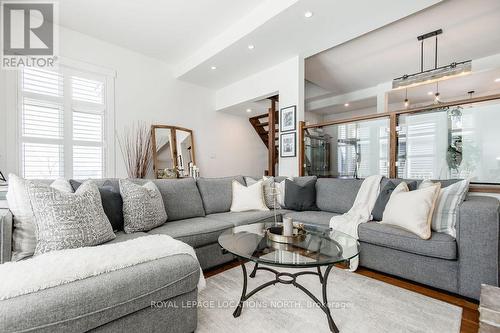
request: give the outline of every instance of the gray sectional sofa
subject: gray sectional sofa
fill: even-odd
[[[163,301],[190,304],[197,299],[198,263],[188,255],[177,255],[109,273],[0,302],[0,332],[35,330],[50,332],[77,332],[90,331],[109,332],[138,331],[191,332],[196,329],[197,306],[151,308],[151,302]],[[499,286],[499,200],[484,196],[468,196],[461,206],[456,239],[444,234],[434,232],[429,240],[423,240],[408,232],[374,222],[360,224],[359,231],[361,248],[360,265],[478,300],[481,283]],[[119,231],[113,243],[150,234],[167,234],[194,247],[201,267],[207,269],[234,260],[233,255],[222,252],[217,242],[219,235],[227,229],[244,224],[274,221],[273,211],[233,213],[229,212],[232,198],[231,187],[232,178],[244,183],[243,176],[207,179],[154,180],[162,194],[168,216],[167,223],[146,233],[126,234]],[[279,217],[288,216],[300,222],[328,227],[331,216],[345,213],[351,208],[362,181],[353,179],[318,179],[316,185],[318,211],[297,212],[286,210],[278,210]],[[12,236],[12,216],[8,209],[0,210],[0,261],[9,261]],[[300,183],[306,183],[311,178],[304,177],[295,179]]]

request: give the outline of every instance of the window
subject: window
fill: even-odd
[[[500,147],[498,143],[500,136],[497,128],[500,121],[500,104],[498,100],[486,102],[474,103],[452,107],[435,109],[428,112],[404,115],[399,116],[400,130],[398,134],[398,165],[397,169],[399,178],[423,179],[427,178],[438,179],[463,178],[469,179],[474,183],[496,184],[500,183]]]
[[[384,118],[333,125],[323,126],[315,131],[309,130],[305,135],[305,175],[315,175],[319,177],[340,177],[344,178],[365,177],[376,174],[388,175],[388,163],[389,157],[388,140],[389,118]]]
[[[25,68],[20,71],[19,90],[20,124],[20,149],[21,173],[26,178],[55,178],[60,177],[80,179],[95,178],[103,178],[106,174],[106,126],[108,110],[106,91],[108,81],[106,76],[93,74],[67,67],[60,66],[58,71],[35,68]]]

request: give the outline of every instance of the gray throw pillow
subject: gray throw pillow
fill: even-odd
[[[103,183],[103,186],[98,186],[104,211],[110,222],[112,226],[113,230],[118,231],[123,230],[124,221],[123,214],[123,203],[120,192],[118,184],[114,185],[108,180]],[[75,180],[69,180],[71,186],[75,192],[83,184]]]
[[[27,189],[35,218],[36,234],[37,242],[34,255],[40,254],[51,251],[98,245],[115,238],[111,225],[104,212],[98,188],[93,182],[87,181],[74,193],[62,192],[47,185],[33,182],[27,182]]]
[[[290,181],[289,179],[285,179],[285,196],[284,200],[286,210],[287,209],[298,211],[317,211],[318,209],[316,205],[316,179],[312,179],[307,182],[301,186],[294,181]]]
[[[382,189],[379,194],[376,200],[374,207],[372,211],[372,221],[382,221],[382,217],[386,206],[389,200],[392,193],[397,186],[395,182],[389,180],[386,184]],[[412,181],[406,183],[410,191],[417,190],[417,181]]]
[[[167,219],[167,215],[164,206],[161,194],[156,185],[150,181],[143,185],[138,185],[128,180],[119,180],[120,192],[122,196],[123,202],[124,228],[125,233],[130,233],[142,231],[148,231],[165,223]]]

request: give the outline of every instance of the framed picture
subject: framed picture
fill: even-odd
[[[280,118],[280,130],[281,132],[292,131],[296,130],[296,106],[291,106],[289,107],[283,108],[281,109]]]
[[[296,155],[296,132],[292,132],[290,133],[285,133],[281,134],[280,139],[280,143],[281,157],[295,157]]]

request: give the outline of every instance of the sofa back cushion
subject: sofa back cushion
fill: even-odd
[[[232,202],[232,181],[236,180],[245,186],[245,182],[242,176],[233,176],[235,177],[213,178],[197,178],[197,184],[202,200],[204,209],[206,214],[210,214],[226,212],[230,210]]]
[[[350,179],[328,178],[319,178],[316,183],[316,205],[320,210],[340,214],[346,213],[352,206],[363,180],[359,179]]]
[[[197,187],[196,182],[193,178],[186,178],[184,179],[161,179],[153,180],[153,182],[158,188],[161,193],[166,213],[168,217],[168,221],[172,221],[205,216],[202,199]]]

